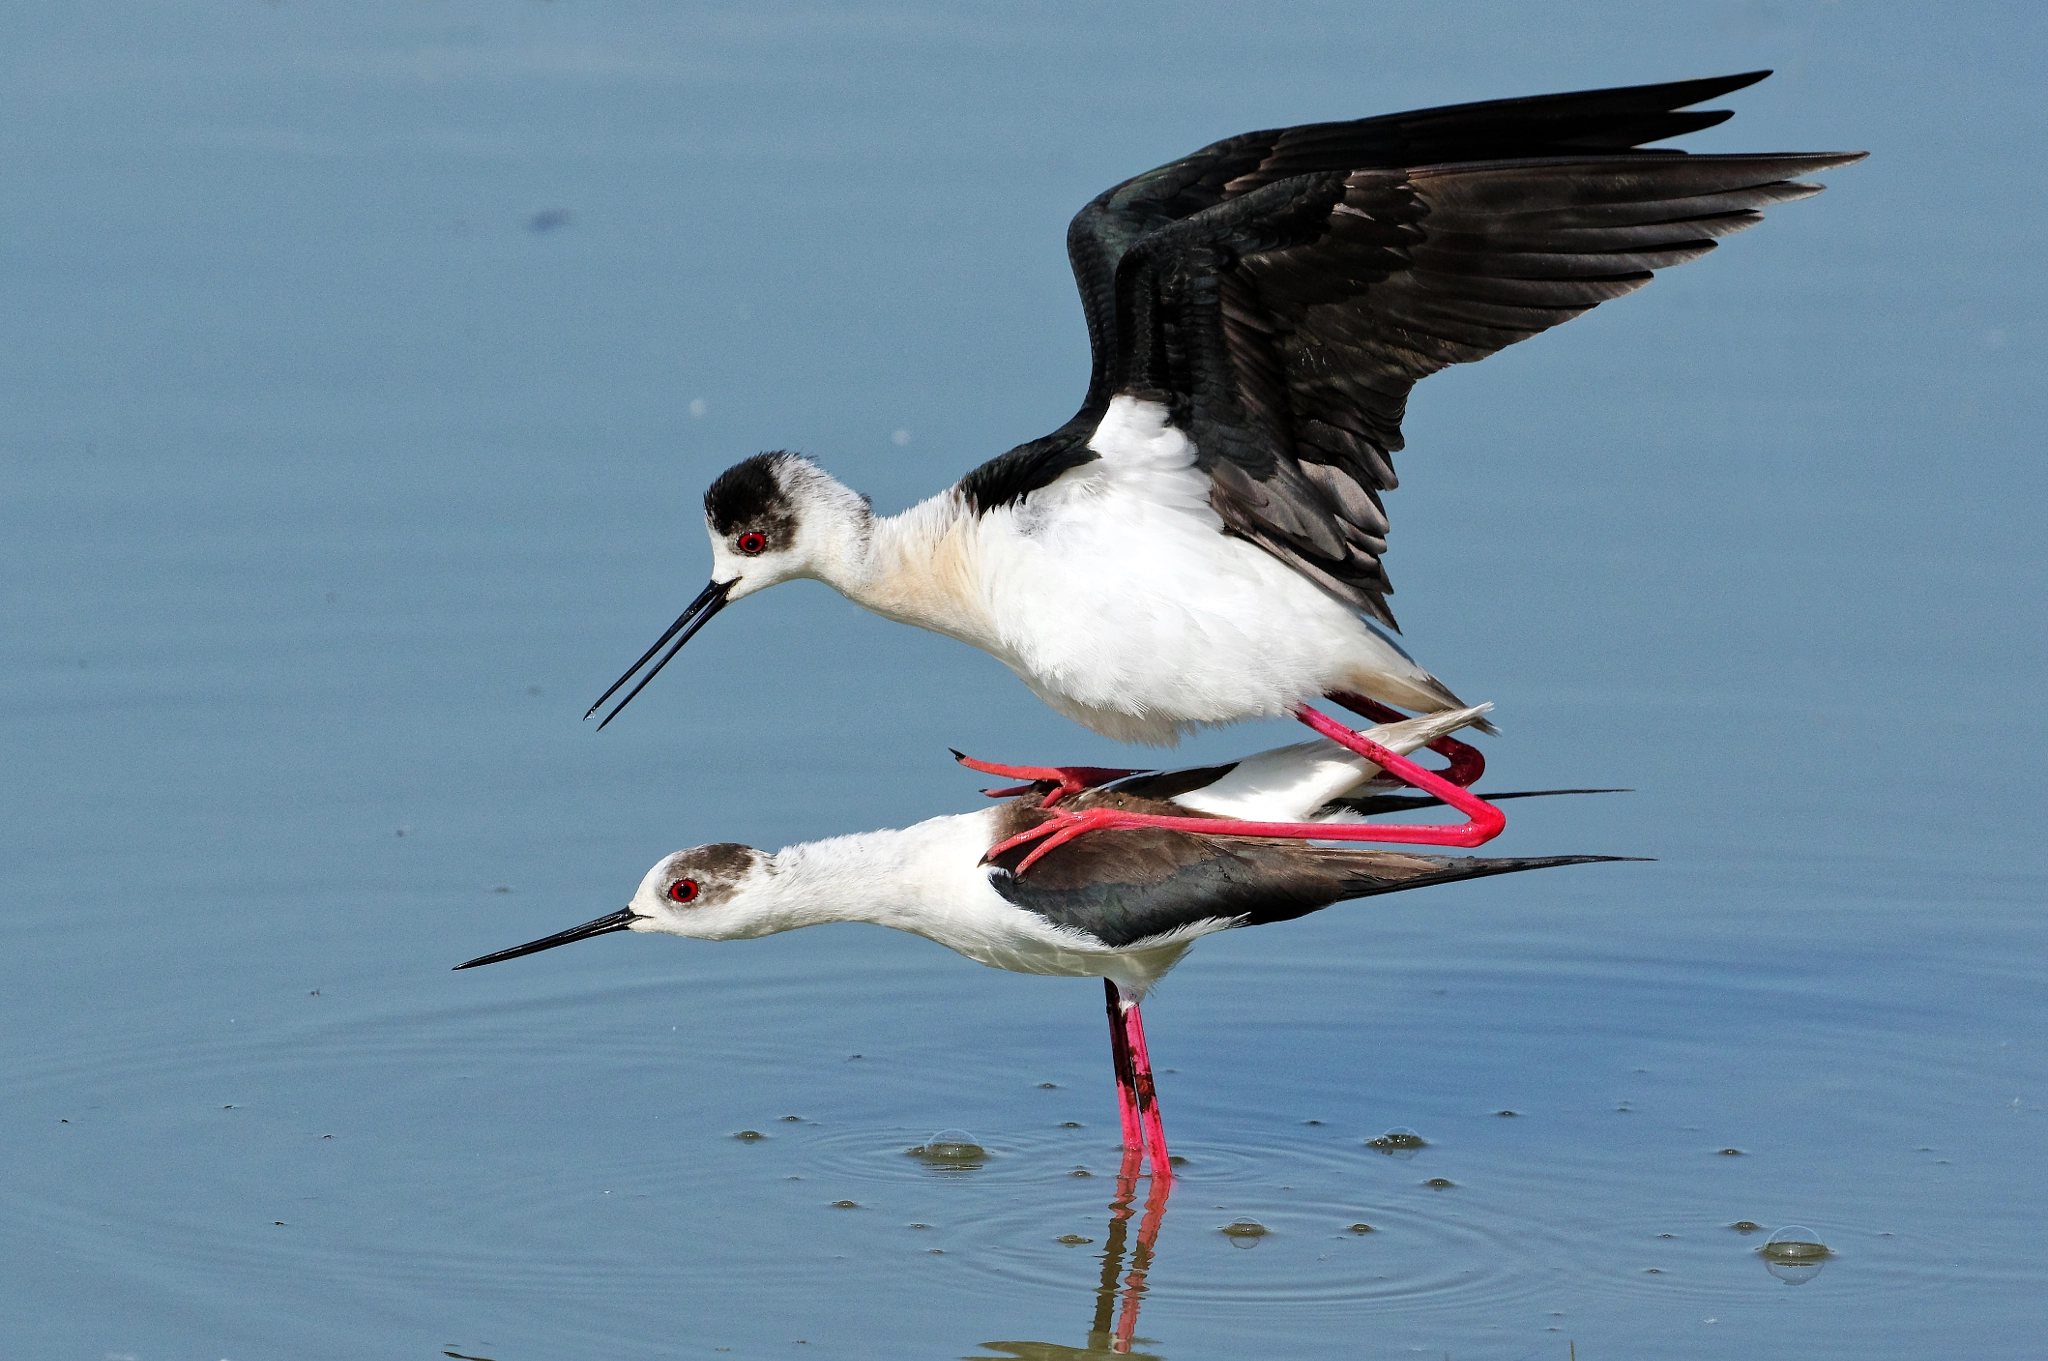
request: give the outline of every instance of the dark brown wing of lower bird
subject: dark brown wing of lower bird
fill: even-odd
[[[1434,856],[1403,851],[1321,847],[1300,841],[1213,836],[1155,828],[1092,831],[1047,853],[1021,879],[1013,871],[1031,847],[1017,848],[990,865],[990,882],[1006,900],[1055,924],[1084,931],[1113,948],[1123,948],[1196,923],[1221,920],[1240,927],[1289,920],[1349,899],[1525,870],[1620,859],[1609,855],[1495,858]],[[1063,806],[1116,808],[1175,817],[1203,816],[1175,803],[1101,790],[1084,793]],[[1048,816],[1033,793],[1003,806],[994,844],[1042,823]]]

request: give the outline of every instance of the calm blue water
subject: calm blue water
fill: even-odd
[[[0,1326],[9,1354],[50,1359],[1102,1355],[1100,1281],[1132,1266],[1112,1210],[1115,1119],[1096,986],[983,971],[922,940],[848,926],[733,946],[619,937],[471,974],[448,965],[612,910],[659,854],[701,840],[779,844],[967,807],[975,795],[945,753],[1124,764],[1131,754],[1057,720],[979,653],[872,619],[808,584],[735,607],[601,737],[578,718],[704,579],[697,492],[718,468],[761,447],[803,448],[893,510],[1068,415],[1085,377],[1085,337],[1059,246],[1068,214],[1106,184],[1236,130],[1466,99],[1776,66],[1699,149],[1872,149],[1871,161],[1640,295],[1417,392],[1390,559],[1410,643],[1465,694],[1499,704],[1491,786],[1632,785],[1631,795],[1518,806],[1499,850],[1658,857],[1399,896],[1204,943],[1147,1008],[1173,1146],[1187,1157],[1137,1296],[1136,1351],[1162,1357],[2032,1357],[2048,1322],[2040,711],[2043,463],[2039,11],[2015,6],[1622,5],[847,7],[413,3],[9,6],[0,107],[0,1072]],[[1803,1286],[1775,1280],[1753,1249],[1789,1224],[1811,1225],[1837,1255]],[[948,1175],[901,1154],[943,1126],[971,1130],[992,1160]],[[1203,736],[1190,762],[1297,739],[1284,724]],[[1394,1125],[1430,1140],[1408,1160],[1363,1145]],[[1242,1217],[1270,1230],[1247,1251],[1217,1229]]]

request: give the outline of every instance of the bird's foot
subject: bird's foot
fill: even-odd
[[[1037,843],[1012,872],[1020,877],[1049,852],[1089,832],[1153,828],[1204,836],[1476,847],[1496,837],[1506,824],[1501,810],[1463,788],[1303,705],[1296,716],[1315,730],[1380,766],[1383,770],[1466,814],[1466,822],[1448,825],[1348,823],[1268,823],[1204,816],[1159,815],[1106,807],[1049,809],[1046,820],[989,848],[981,863],[992,863],[1018,848]]]
[[[1062,808],[1051,810],[1047,820],[989,848],[982,858],[984,864],[993,863],[1007,853],[1036,841],[1040,842],[1012,872],[1020,877],[1047,853],[1088,832],[1180,823],[1200,823],[1228,827],[1226,820],[1203,818],[1174,818],[1128,812],[1109,808],[1096,808],[1080,811]]]
[[[1049,807],[1062,798],[1145,771],[1082,766],[1068,767],[1040,767],[1005,765],[981,761],[956,751],[952,753],[958,763],[972,770],[1005,778],[1026,780],[1025,784],[1011,788],[988,789],[981,792],[992,798],[1016,797],[1047,786],[1041,806]]]
[[[1483,776],[1486,766],[1484,755],[1476,748],[1447,735],[1436,738],[1426,744],[1428,748],[1448,758],[1450,764],[1438,773],[1445,781],[1467,789]],[[1399,722],[1411,717],[1387,705],[1365,696],[1347,692],[1332,692],[1326,696],[1331,701],[1377,723]]]

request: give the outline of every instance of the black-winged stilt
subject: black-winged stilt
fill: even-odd
[[[1030,834],[1061,826],[1038,790],[972,813],[935,818],[914,826],[804,843],[771,853],[731,842],[695,847],[668,855],[648,872],[627,907],[566,931],[455,966],[468,969],[616,931],[658,932],[714,940],[748,939],[827,922],[868,922],[922,935],[982,964],[1023,973],[1104,977],[1125,1147],[1149,1156],[1156,1183],[1171,1176],[1139,1007],[1146,993],[1203,934],[1302,917],[1339,901],[1471,878],[1615,857],[1453,858],[1399,851],[1342,848],[1213,832],[1249,823],[1313,824],[1319,839],[1339,839],[1357,830],[1374,803],[1351,798],[1387,769],[1408,778],[1413,766],[1400,756],[1481,715],[1467,708],[1376,727],[1362,736],[1382,758],[1376,763],[1331,740],[1313,740],[1221,766],[1136,776],[1070,796],[1069,805],[1083,818],[1107,815],[1093,835],[1078,841],[1055,835],[1027,851]]]
[[[1409,389],[1452,363],[1472,362],[1647,284],[1655,270],[1697,259],[1772,206],[1820,192],[1795,177],[1862,158],[1855,154],[1691,155],[1642,145],[1721,123],[1730,113],[1684,109],[1767,76],[1753,74],[1472,104],[1233,136],[1104,192],[1072,219],[1067,242],[1090,333],[1094,364],[1081,410],[1058,430],[980,466],[943,493],[896,516],[876,517],[867,500],[794,453],[762,453],[720,474],[704,498],[714,561],[710,584],[590,713],[639,675],[607,724],[717,611],[734,601],[791,578],[819,578],[867,609],[965,641],[998,657],[1055,710],[1115,740],[1168,745],[1195,727],[1301,712],[1307,700],[1349,694],[1425,712],[1459,707],[1459,699],[1390,638],[1384,505]]]

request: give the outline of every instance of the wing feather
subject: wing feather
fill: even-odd
[[[1015,502],[1097,456],[1087,445],[1112,396],[1131,392],[1167,402],[1174,422],[1190,434],[1227,531],[1255,543],[1388,626],[1384,491],[1394,489],[1407,397],[1415,382],[1451,364],[1473,362],[1646,285],[1657,271],[1701,258],[1723,237],[1756,225],[1765,209],[1821,191],[1797,177],[1862,157],[1805,153],[1699,156],[1641,145],[1718,124],[1729,112],[1683,108],[1765,78],[1754,72],[1701,80],[1513,99],[1242,134],[1129,180],[1095,198],[1070,223],[1068,245],[1094,354],[1087,396],[1067,425],[973,470],[959,486],[979,512]]]

